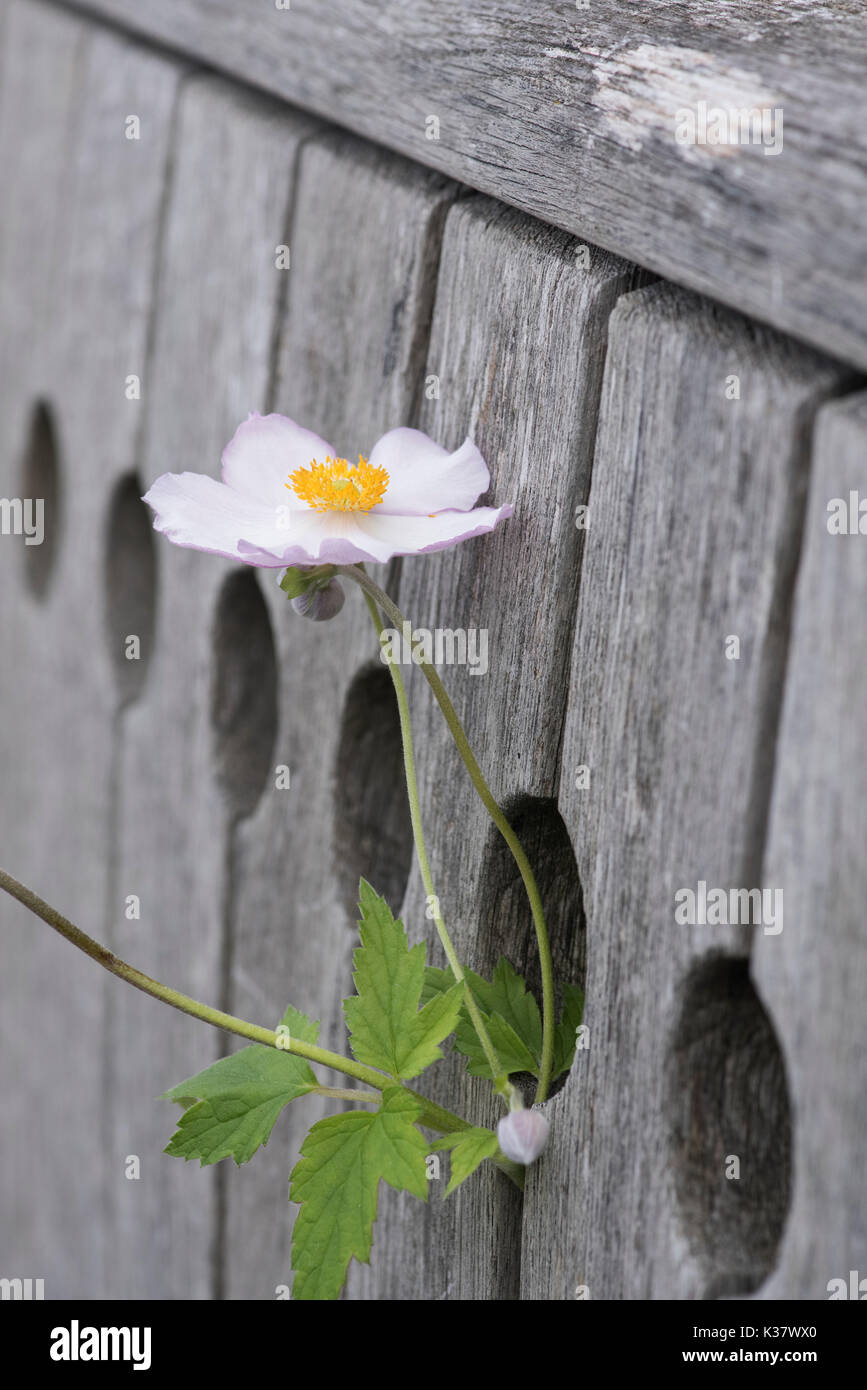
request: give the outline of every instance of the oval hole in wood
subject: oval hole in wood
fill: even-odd
[[[683,988],[668,1077],[666,1115],[670,1128],[673,1169],[688,1239],[707,1267],[707,1284],[701,1297],[708,1299],[754,1292],[772,1270],[788,1207],[791,1163],[791,1122],[785,1070],[775,1031],[750,979],[748,961],[717,956],[702,962],[689,974]],[[727,1164],[733,1173],[732,1157],[739,1160],[740,1177],[726,1177]]]
[[[540,891],[551,946],[558,1018],[562,1007],[561,985],[568,983],[585,987],[586,929],[582,889],[571,840],[553,798],[514,797],[503,809],[526,853]],[[491,824],[479,881],[484,887],[479,910],[479,954],[472,968],[489,979],[500,955],[505,955],[522,975],[542,1008],[541,973],[536,936],[526,891],[515,861],[499,831]],[[536,1086],[535,1077],[520,1073],[512,1078],[531,1102]],[[566,1072],[550,1085],[549,1099],[566,1084]]]
[[[21,501],[25,512],[31,509],[27,525],[33,527],[41,514],[42,543],[24,545],[24,559],[26,582],[33,595],[40,601],[44,600],[48,592],[57,557],[60,535],[61,484],[57,433],[51,408],[45,401],[39,400],[32,412],[21,472]],[[37,511],[37,503],[41,503],[41,509]]]
[[[218,599],[213,631],[213,671],[211,693],[211,715],[215,744],[218,782],[234,819],[249,816],[255,808],[271,773],[278,721],[276,653],[269,614],[254,573],[246,567],[226,577]]]
[[[363,876],[388,903],[395,916],[399,914],[405,894],[413,855],[413,839],[402,758],[399,718],[392,680],[387,669],[379,662],[362,667],[351,683],[345,700],[336,760],[335,813],[335,871],[342,900],[351,921],[358,920],[358,881]]]
[[[109,505],[105,567],[107,640],[121,704],[125,705],[138,697],[144,686],[153,647],[156,605],[156,550],[151,513],[142,499],[143,488],[137,475],[129,473],[116,486]]]

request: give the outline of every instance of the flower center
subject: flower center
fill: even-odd
[[[307,466],[300,467],[290,474],[290,481],[284,485],[316,511],[369,511],[382,500],[389,482],[389,475],[386,469],[371,466],[363,456],[359,455],[358,466],[353,466],[345,459],[327,457],[324,462],[313,461]]]

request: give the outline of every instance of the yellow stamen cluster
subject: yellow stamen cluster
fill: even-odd
[[[290,481],[284,485],[316,511],[369,511],[382,500],[389,482],[389,475],[386,469],[371,466],[363,456],[359,455],[358,466],[353,466],[345,459],[327,457],[324,462],[313,461],[307,466],[300,467],[290,474]]]

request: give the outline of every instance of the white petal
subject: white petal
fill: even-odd
[[[370,545],[374,545],[387,552],[382,558],[389,558],[394,555],[426,553],[443,549],[466,539],[488,533],[502,520],[512,515],[513,508],[510,504],[498,508],[484,507],[462,512],[441,512],[433,516],[399,516],[383,515],[375,509],[360,516],[360,525]]]
[[[385,468],[389,474],[389,483],[384,497],[374,510],[378,514],[428,515],[443,510],[468,511],[490,484],[490,475],[487,466],[478,449],[468,438],[457,451],[450,454],[421,431],[408,428],[398,428],[387,433],[374,445],[368,462],[373,466]]]
[[[155,512],[154,527],[176,544],[256,564],[277,565],[282,562],[271,553],[280,538],[280,531],[275,522],[275,510],[206,475],[190,472],[179,474],[166,474],[157,479],[143,499]]]
[[[479,508],[469,512],[444,512],[432,517],[382,515],[375,512],[307,512],[290,514],[272,561],[261,558],[257,547],[242,540],[239,547],[243,555],[257,555],[253,563],[264,564],[278,562],[288,565],[320,563],[349,564],[362,562],[383,563],[395,555],[425,553],[444,549],[460,541],[492,531],[499,522],[512,514],[512,505],[497,508]]]
[[[308,504],[302,501],[291,488],[286,487],[291,472],[316,460],[323,462],[327,456],[335,456],[332,447],[317,434],[300,426],[287,417],[277,414],[262,415],[252,414],[238,428],[222,454],[222,477],[224,482],[245,496],[255,498],[273,507],[288,506],[295,510],[308,510]]]
[[[340,564],[352,564],[362,562],[382,563],[396,552],[385,543],[368,534],[362,524],[370,514],[351,512],[319,512],[317,511],[292,512],[272,549],[275,561],[267,561],[260,558],[250,561],[259,564],[277,562],[286,565],[298,565],[327,563]],[[258,547],[241,540],[240,547],[243,557],[259,553]]]

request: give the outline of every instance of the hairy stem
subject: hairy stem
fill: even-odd
[[[418,655],[416,660],[429,684],[439,705],[456,746],[480,799],[508,845],[521,875],[531,908],[541,965],[543,1029],[540,1073],[535,1102],[540,1103],[546,1099],[550,1082],[553,1062],[555,1022],[553,969],[549,939],[539,889],[525,851],[491,791],[474,755],[460,720],[434,665]],[[400,632],[407,620],[387,594],[357,565],[336,566],[337,572],[355,581],[363,589],[369,607],[373,602],[383,610]],[[377,622],[380,632],[382,625],[377,613]]]
[[[354,1103],[370,1103],[378,1105],[380,1101],[380,1094],[376,1092],[324,1086],[317,1086],[313,1093],[329,1098],[348,1101]]]
[[[439,909],[439,900],[434,888],[423,832],[408,704],[405,686],[397,664],[389,658],[388,664],[395,690],[398,706],[407,789],[415,847],[425,889],[437,932],[456,980],[465,981],[465,975]],[[464,1000],[491,1070],[495,1088],[507,1105],[511,1105],[514,1089],[502,1068],[475,1000],[467,986]],[[365,592],[364,596],[379,636],[382,637],[382,623],[376,604],[371,596]]]
[[[396,1084],[393,1079],[367,1066],[320,1047],[251,1023],[204,1004],[153,979],[121,959],[81,930],[31,890],[0,868],[0,887],[110,973],[166,1004],[216,1027],[261,1044],[287,1051],[365,1082],[378,1092]],[[424,1107],[418,1123],[441,1133],[453,1133],[471,1128],[470,1124],[409,1087],[403,1087]],[[520,1188],[524,1185],[521,1168],[507,1160],[494,1160]],[[357,1100],[360,1093],[349,1091],[348,1095]]]

